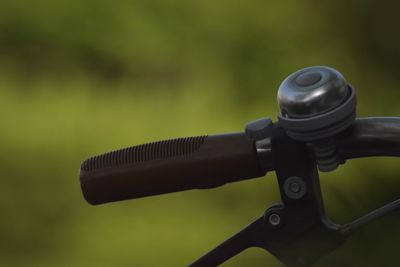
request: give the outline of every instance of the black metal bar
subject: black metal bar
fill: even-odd
[[[380,218],[400,208],[400,199],[398,199],[383,206],[359,218],[348,224],[344,225],[342,230],[343,234],[349,235],[353,233],[361,227],[365,225],[373,220]]]
[[[350,128],[337,136],[337,143],[338,155],[343,159],[349,159],[362,157],[381,156],[400,156],[400,117],[371,117],[367,118],[358,118]]]
[[[255,245],[260,237],[260,233],[262,230],[263,220],[262,216],[255,221],[233,236],[191,264],[189,267],[210,267],[217,266],[221,264],[246,249]]]

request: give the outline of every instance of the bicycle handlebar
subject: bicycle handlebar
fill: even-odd
[[[338,148],[338,153],[341,158],[346,159],[377,156],[400,156],[400,117],[370,117],[366,118],[358,118],[350,128],[337,136]]]
[[[263,176],[265,172],[260,167],[255,146],[255,142],[248,139],[244,133],[232,133],[228,134],[193,137],[168,140],[141,145],[119,150],[94,157],[87,160],[81,165],[80,176],[81,186],[85,199],[93,205],[122,200],[192,189],[214,188],[229,182]]]
[[[213,188],[231,182],[264,176],[267,171],[274,170],[272,162],[268,162],[268,169],[262,168],[260,154],[255,141],[250,140],[243,132],[227,134],[174,139],[146,144],[115,151],[94,157],[87,160],[81,165],[80,176],[81,186],[85,199],[91,204],[95,205],[110,202],[186,190]],[[338,135],[336,140],[337,144],[338,156],[343,159],[347,159],[372,156],[400,156],[400,118],[388,117],[357,119],[351,127]]]

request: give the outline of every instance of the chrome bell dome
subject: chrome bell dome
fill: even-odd
[[[335,69],[321,66],[322,67],[310,67],[302,69],[292,74],[283,81],[278,90],[278,101],[282,116],[288,118],[304,118],[318,115],[329,111],[342,104],[348,97],[350,92],[349,91],[347,83],[343,76],[337,71]]]
[[[355,119],[356,113],[356,99],[355,90],[347,83],[345,79],[339,72],[332,68],[323,66],[315,66],[302,69],[288,76],[282,83],[279,88],[277,97],[280,110],[278,118],[280,124],[292,138],[301,141],[314,141],[332,136],[342,131],[351,125]]]

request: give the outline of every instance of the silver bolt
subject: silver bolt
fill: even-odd
[[[302,178],[296,176],[292,176],[292,177],[287,178],[284,183],[284,191],[286,195],[287,196],[292,199],[300,199],[305,195],[307,190],[306,185],[306,184]]]
[[[300,184],[296,182],[292,182],[290,185],[290,190],[294,193],[299,193],[301,189],[301,185]]]
[[[277,226],[279,225],[281,221],[281,217],[278,214],[274,213],[270,215],[269,215],[268,219],[269,223],[273,226]]]

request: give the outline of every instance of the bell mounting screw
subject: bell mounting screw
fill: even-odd
[[[356,115],[356,98],[355,91],[338,71],[332,68],[322,66],[303,68],[292,74],[283,81],[278,90],[278,103],[280,107],[280,112],[278,116],[278,120],[281,127],[285,129],[287,135],[296,140],[311,143],[313,146],[319,169],[322,171],[331,171],[337,168],[341,161],[337,156],[336,152],[335,135],[341,132],[347,128],[354,122]]]

